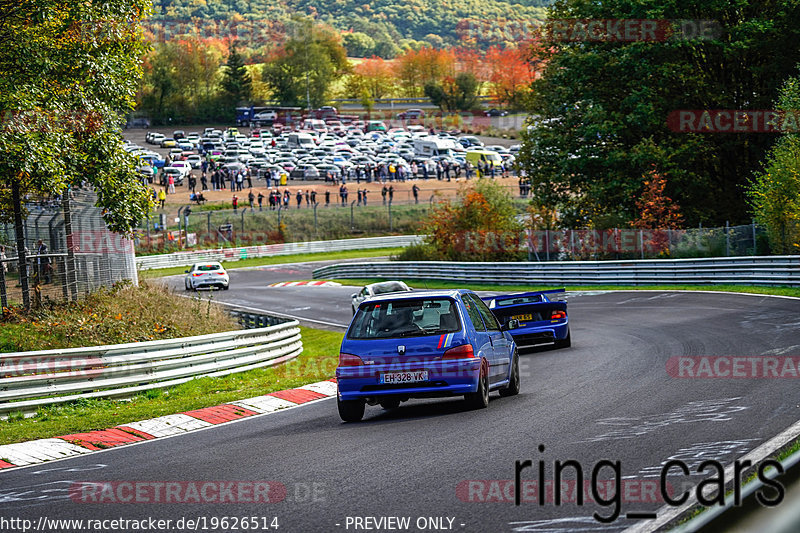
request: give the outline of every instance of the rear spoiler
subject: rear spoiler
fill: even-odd
[[[495,299],[502,298],[525,297],[547,294],[563,293],[567,292],[565,288],[561,288],[559,289],[555,289],[539,291],[528,292],[522,293],[516,293],[499,295],[488,297],[483,297],[482,300],[487,302]]]

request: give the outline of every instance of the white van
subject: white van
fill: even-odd
[[[316,144],[313,137],[307,133],[292,133],[288,135],[287,142],[288,148],[292,149],[303,148],[308,149],[312,149],[316,147]]]

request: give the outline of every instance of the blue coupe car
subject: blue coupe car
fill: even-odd
[[[567,303],[563,301],[551,301],[547,295],[565,293],[565,288],[542,291],[502,295],[483,299],[501,323],[506,324],[513,320],[518,322],[518,326],[511,333],[517,345],[521,348],[546,343],[552,343],[558,348],[563,348],[571,346],[571,336],[567,311]]]
[[[411,398],[419,398],[463,395],[471,408],[488,407],[489,392],[497,389],[502,397],[516,395],[521,390],[517,347],[510,333],[519,324],[513,319],[502,325],[479,296],[469,290],[425,290],[374,297],[361,303],[342,342],[336,375],[338,386],[337,402],[339,414],[344,421],[358,421],[363,417],[366,404],[392,409]]]

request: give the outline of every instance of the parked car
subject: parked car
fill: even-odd
[[[397,118],[401,120],[414,120],[421,119],[425,117],[425,112],[421,109],[411,109],[397,114]]]
[[[185,289],[188,291],[214,287],[228,290],[229,286],[229,275],[221,264],[216,262],[195,263],[190,269],[185,271],[187,275],[185,278]]]
[[[497,117],[504,116],[508,115],[508,112],[504,110],[500,110],[495,108],[493,108],[484,112],[485,115],[489,117]]]
[[[362,302],[348,328],[341,346],[337,371],[337,408],[342,421],[351,422],[362,420],[366,405],[380,405],[385,409],[394,409],[407,399],[463,395],[469,408],[486,408],[489,403],[489,393],[496,390],[503,396],[518,395],[520,388],[519,358],[516,345],[510,333],[518,324],[514,319],[502,326],[483,301],[473,291],[461,290],[428,290],[378,296]]]

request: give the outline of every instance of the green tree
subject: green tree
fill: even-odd
[[[262,79],[270,88],[277,99],[287,106],[318,107],[326,102],[331,84],[349,70],[346,54],[337,34],[322,26],[313,26],[309,19],[296,20],[297,27],[296,36],[288,40],[263,67]]]
[[[11,217],[15,224],[18,255],[22,265],[26,265],[25,244],[22,228],[24,194],[57,195],[84,181],[93,185],[108,226],[114,231],[127,232],[146,215],[150,205],[148,190],[137,179],[133,160],[122,148],[119,130],[122,117],[131,110],[142,70],[141,58],[146,49],[139,25],[151,5],[147,0],[107,0],[100,5],[66,0],[35,0],[3,6],[0,28],[0,116],[3,120],[0,130],[0,181],[5,189],[0,212]],[[29,308],[27,271],[20,268],[24,307]]]
[[[432,103],[444,111],[454,112],[455,111],[464,111],[472,109],[476,107],[480,84],[475,75],[469,72],[462,72],[453,77],[446,77],[440,82],[429,82],[425,84],[424,89],[425,95],[430,98]]]
[[[560,40],[555,32],[545,44],[543,77],[534,83],[529,128],[523,132],[523,146],[519,160],[532,178],[533,193],[548,206],[559,209],[567,226],[612,227],[629,223],[636,217],[635,199],[647,171],[654,165],[669,177],[666,194],[678,202],[688,225],[717,225],[748,220],[743,186],[772,142],[770,134],[676,133],[666,126],[670,112],[684,109],[768,109],[778,94],[781,81],[791,75],[800,58],[799,2],[788,0],[765,3],[752,0],[675,4],[621,0],[590,2],[583,0],[557,0],[550,14],[552,20],[583,19],[701,19],[721,21],[721,33],[708,39],[671,38],[664,41],[617,42]]]
[[[222,81],[222,87],[225,92],[230,98],[234,105],[246,103],[250,100],[252,93],[252,82],[251,77],[245,65],[242,57],[238,52],[235,46],[231,43]]]
[[[346,50],[348,55],[352,57],[367,57],[373,54],[373,51],[375,47],[375,42],[373,38],[362,32],[353,32],[343,34],[343,45]]]
[[[785,133],[777,141],[768,154],[762,171],[756,172],[747,189],[747,197],[756,221],[766,227],[772,253],[785,254],[793,254],[800,253],[800,135],[796,133]],[[777,108],[783,112],[796,113],[800,106],[800,78],[794,77],[785,82],[778,100]]]

